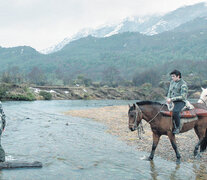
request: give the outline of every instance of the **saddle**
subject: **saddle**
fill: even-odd
[[[207,110],[195,108],[194,109],[186,110],[182,111],[181,114],[181,118],[193,118],[198,116],[199,117],[203,117],[207,116]],[[163,115],[172,117],[172,111],[161,111],[161,112]]]

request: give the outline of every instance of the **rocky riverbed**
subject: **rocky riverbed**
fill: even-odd
[[[150,153],[152,144],[152,133],[149,125],[144,120],[144,128],[145,132],[142,136],[142,139],[138,139],[137,131],[131,132],[128,128],[128,106],[108,106],[106,107],[89,109],[79,110],[72,110],[65,113],[67,115],[80,117],[93,119],[94,120],[103,123],[108,127],[107,132],[112,134],[116,136],[130,145],[136,146],[138,151],[145,151]],[[200,160],[194,159],[193,155],[193,151],[195,146],[198,141],[198,139],[193,129],[183,134],[176,135],[176,138],[179,150],[182,157],[182,161],[187,162],[198,162],[200,161],[205,164],[207,163],[207,150],[202,154],[202,158]],[[162,136],[160,140],[159,144],[156,150],[155,157],[159,156],[167,160],[171,160],[175,161],[176,157],[173,149],[167,136]]]

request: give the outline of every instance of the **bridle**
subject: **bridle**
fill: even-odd
[[[139,139],[142,139],[141,135],[143,132],[143,134],[145,133],[144,128],[145,125],[146,127],[147,122],[144,126],[142,124],[143,114],[141,110],[138,105],[133,105],[134,109],[133,111],[135,111],[135,119],[133,124],[129,124],[129,126],[131,126],[135,127],[135,131],[137,128],[137,131]],[[148,122],[149,124],[158,116],[165,105],[166,104],[163,104],[160,109],[158,113],[157,111],[157,114],[149,121]],[[137,120],[139,116],[140,120],[139,126],[137,123],[138,120]]]
[[[135,109],[133,111],[135,111],[135,119],[134,121],[133,124],[131,124],[129,123],[130,126],[133,126],[137,128],[138,127],[137,122],[138,120],[137,119],[138,119],[138,116],[141,121],[143,116],[142,113],[141,109],[139,108],[139,106],[135,105],[134,107],[136,107],[137,108],[137,110]],[[138,111],[137,111],[138,110]]]
[[[144,129],[143,128],[145,125],[146,127],[146,123],[144,126],[142,124],[143,113],[142,112],[138,105],[133,106],[137,108],[137,112],[136,109],[132,110],[135,111],[135,119],[133,124],[129,124],[129,126],[137,127],[135,128],[137,129],[138,127],[138,132],[140,128],[141,129],[144,133]],[[166,104],[163,104],[160,109],[157,113],[152,119],[148,121],[149,124],[158,116],[165,105]],[[137,125],[138,117],[140,118],[140,122],[139,125]],[[139,131],[138,134],[139,136]],[[139,126],[140,124],[140,127]]]

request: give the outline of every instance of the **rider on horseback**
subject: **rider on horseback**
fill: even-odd
[[[169,104],[173,102],[174,103],[173,114],[173,119],[175,123],[175,128],[173,132],[174,134],[178,134],[180,131],[180,113],[184,106],[185,106],[187,98],[188,88],[186,83],[181,77],[181,72],[177,70],[175,70],[170,73],[172,80],[170,83],[170,85],[167,97],[167,103]]]

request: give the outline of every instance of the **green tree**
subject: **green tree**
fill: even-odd
[[[141,73],[136,73],[133,78],[133,81],[134,85],[138,86],[146,83],[149,83],[155,86],[158,86],[158,84],[161,78],[161,76],[160,72],[155,70],[156,69],[149,69],[151,70],[147,70]]]
[[[102,75],[103,74],[102,78],[103,76],[103,79],[102,80],[107,83],[109,83],[109,85],[112,85],[113,83],[117,83],[117,82],[120,78],[120,72],[117,70],[118,69],[112,66],[111,66],[107,68],[103,71]]]
[[[35,66],[35,68],[34,66],[28,75],[29,81],[32,83],[39,85],[45,85],[46,83],[46,77],[43,71],[39,68]]]
[[[1,77],[1,81],[4,83],[11,83],[12,81],[12,80],[11,76],[9,72],[3,72]]]

